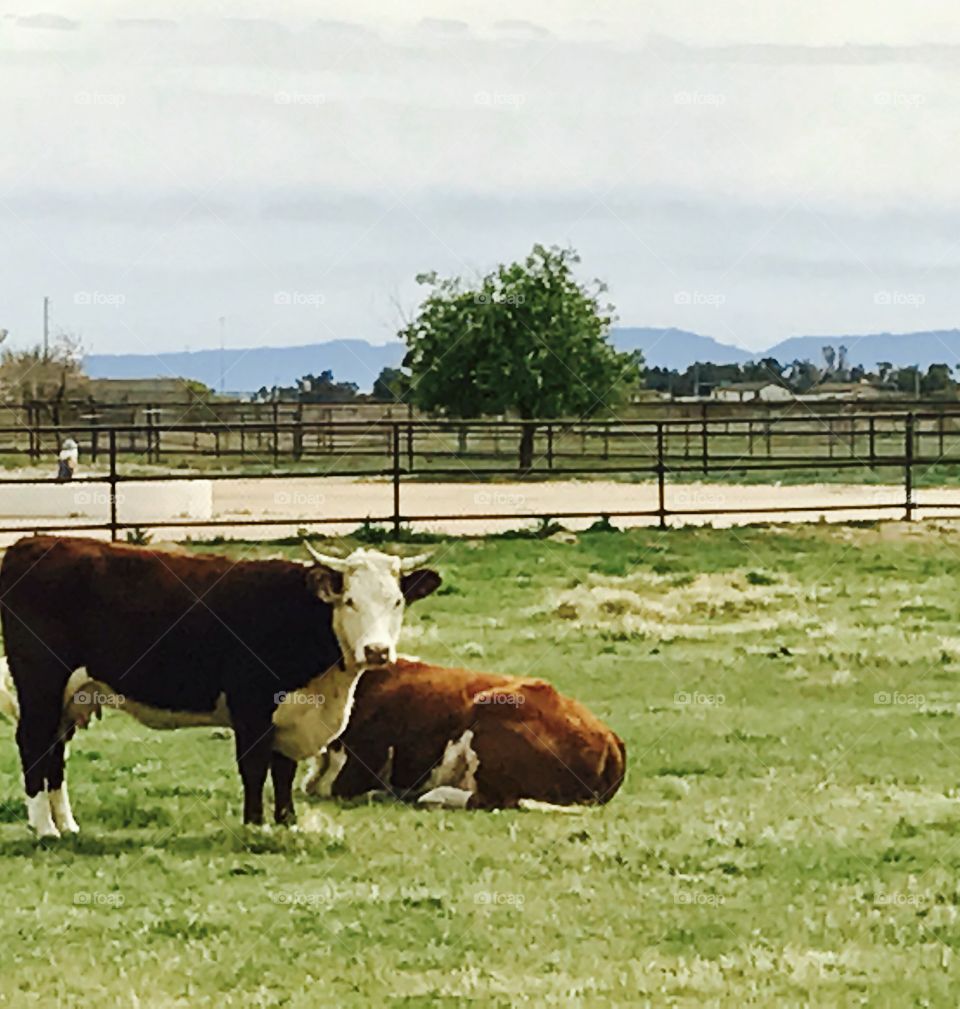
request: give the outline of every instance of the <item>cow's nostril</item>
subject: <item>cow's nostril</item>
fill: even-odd
[[[370,664],[379,665],[386,664],[388,657],[388,651],[384,646],[370,645],[366,645],[364,651],[365,661]]]

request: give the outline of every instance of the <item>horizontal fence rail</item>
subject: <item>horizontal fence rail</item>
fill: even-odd
[[[403,420],[245,420],[234,423],[207,421],[86,426],[0,425],[0,485],[57,485],[55,455],[69,437],[79,443],[83,467],[73,486],[103,486],[110,513],[108,521],[57,523],[24,516],[18,525],[0,525],[0,533],[108,530],[112,538],[129,529],[385,524],[398,534],[404,524],[448,520],[651,518],[666,527],[668,518],[746,514],[880,511],[914,517],[916,475],[932,467],[960,467],[960,416],[940,411],[839,413],[654,420],[445,420],[410,418]],[[122,514],[120,486],[196,480],[285,479],[376,478],[392,484],[392,507],[375,516],[315,514],[300,517],[161,518],[131,522]],[[638,510],[619,508],[615,499],[592,511],[565,508],[562,499],[548,512],[513,511],[409,514],[403,508],[402,486],[411,481],[475,482],[503,477],[524,481],[590,477],[623,477],[654,482],[657,506]],[[894,473],[904,495],[896,500],[810,505],[667,507],[666,487],[689,475],[730,480],[731,474],[807,470],[812,474],[881,471]],[[518,469],[518,445],[527,430],[531,448],[529,463]],[[923,510],[960,509],[960,503],[923,502]]]

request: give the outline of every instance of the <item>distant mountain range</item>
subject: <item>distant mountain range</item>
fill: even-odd
[[[674,328],[663,329],[638,327],[612,329],[612,341],[619,350],[642,350],[647,366],[684,370],[696,361],[720,364],[741,363],[752,359],[753,353],[736,346],[720,342],[712,337]]]
[[[808,360],[817,364],[823,361],[822,348],[829,345],[836,348],[842,345],[846,347],[848,360],[853,365],[860,364],[874,371],[878,362],[888,362],[895,366],[918,365],[925,370],[932,364],[946,363],[952,367],[960,363],[960,330],[952,329],[898,334],[837,335],[825,337],[803,336],[789,338],[775,345],[759,356],[772,356],[783,364],[798,360]]]
[[[148,354],[90,354],[86,359],[87,372],[93,378],[129,378],[178,377],[195,379],[219,391],[222,385],[228,391],[254,392],[264,386],[291,385],[301,376],[330,369],[338,381],[354,382],[361,391],[369,391],[383,367],[398,367],[405,351],[400,343],[374,345],[362,340],[337,340],[328,342],[289,347],[271,347]],[[695,362],[739,363],[769,355],[786,364],[798,359],[821,363],[823,346],[846,346],[850,365],[860,364],[874,370],[878,362],[889,362],[895,366],[920,365],[924,370],[932,363],[960,363],[960,329],[910,333],[791,337],[761,352],[753,353],[710,337],[678,329],[632,327],[613,329],[612,341],[620,350],[642,350],[647,365],[683,370]]]
[[[405,351],[400,343],[373,345],[361,340],[335,340],[329,342],[287,347],[260,347],[245,349],[206,350],[149,354],[90,354],[85,359],[86,372],[93,378],[185,378],[197,380],[218,391],[223,387],[227,391],[255,392],[261,388],[276,385],[291,386],[302,376],[331,370],[337,381],[354,382],[361,391],[368,392],[384,367],[397,367]]]

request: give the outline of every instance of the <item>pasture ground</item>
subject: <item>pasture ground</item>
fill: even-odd
[[[609,806],[567,814],[434,812],[384,805],[299,804],[300,832],[243,830],[230,737],[210,729],[155,734],[113,711],[75,744],[68,771],[82,836],[39,847],[27,835],[11,726],[0,726],[0,883],[4,926],[0,952],[0,1002],[11,1006],[212,1007],[615,1005],[786,1005],[955,1006],[960,946],[960,627],[960,526],[891,524],[582,533],[575,543],[517,538],[437,542],[437,562],[447,581],[440,594],[410,609],[404,648],[436,662],[544,676],[594,707],[628,742],[628,781]],[[297,551],[293,545],[227,543],[211,548],[239,557]]]

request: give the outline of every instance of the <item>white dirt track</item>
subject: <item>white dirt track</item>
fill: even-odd
[[[591,480],[497,483],[404,483],[401,488],[401,513],[404,517],[445,516],[410,523],[414,529],[460,535],[493,533],[535,525],[534,515],[551,514],[573,531],[588,527],[600,513],[656,510],[657,484]],[[393,490],[390,481],[341,478],[303,478],[265,479],[253,477],[213,481],[212,519],[228,522],[227,526],[184,529],[150,527],[164,539],[199,538],[218,534],[234,538],[262,539],[294,535],[300,526],[338,536],[355,528],[357,521],[315,524],[316,518],[383,519],[392,514]],[[725,527],[762,521],[775,522],[842,521],[903,518],[903,486],[812,484],[786,486],[691,483],[666,487],[666,508],[681,510],[718,509],[718,515],[668,516],[667,525],[704,524]],[[960,517],[960,487],[922,489],[915,493],[916,517]],[[657,525],[657,516],[613,517],[614,524],[621,527]],[[38,513],[4,521],[30,530],[32,522],[44,523]],[[243,525],[248,519],[272,519],[278,524],[267,526]],[[949,503],[949,509],[923,509],[924,502]],[[591,517],[562,518],[564,512],[587,512]],[[64,529],[85,520],[79,517],[62,520]],[[488,516],[479,520],[462,517],[474,512]],[[823,511],[829,505],[849,506],[836,511]],[[16,535],[3,536],[9,543]]]
[[[409,522],[413,529],[459,535],[495,533],[535,525],[537,514],[550,514],[572,531],[587,528],[602,513],[614,513],[613,522],[617,527],[656,526],[657,516],[615,516],[619,511],[654,511],[658,505],[655,482],[632,483],[598,480],[497,483],[403,483],[399,505],[406,521],[417,516],[444,516]],[[348,533],[365,517],[383,520],[392,514],[393,488],[388,480],[337,478],[303,478],[265,479],[255,477],[212,481],[212,518],[228,524],[185,529],[142,524],[164,539],[203,538],[219,534],[231,538],[262,539],[294,535],[301,526],[332,535]],[[904,518],[902,485],[877,486],[828,484],[780,485],[736,485],[705,482],[666,486],[666,509],[687,510],[718,509],[715,515],[668,516],[667,525],[706,524],[723,527],[759,522],[842,521]],[[960,518],[960,487],[926,488],[915,492],[915,518]],[[92,519],[78,515],[54,521],[42,518],[42,506],[35,513],[1,520],[29,531],[35,523],[65,529]],[[248,519],[271,519],[277,524],[262,526],[242,524]],[[924,502],[948,503],[950,508],[924,509]],[[564,512],[587,512],[590,517],[563,518]],[[317,518],[354,519],[348,522],[318,523]],[[3,534],[2,542],[12,542],[18,534]],[[471,513],[486,515],[481,519],[464,518]],[[98,530],[83,535],[107,536]],[[828,506],[849,506],[825,512]],[[45,488],[36,487],[39,501]],[[124,521],[122,500],[118,516]]]

